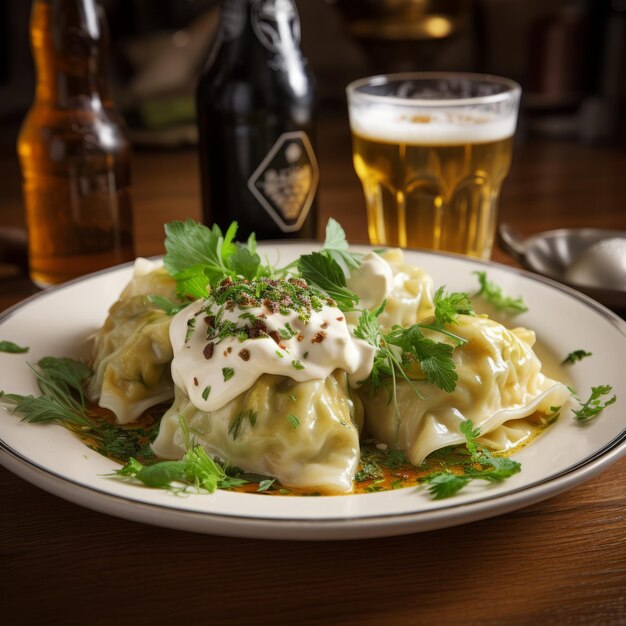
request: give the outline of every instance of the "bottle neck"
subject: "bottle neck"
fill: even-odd
[[[31,42],[37,73],[36,100],[56,104],[60,106],[75,105],[83,100],[91,106],[101,106],[107,95],[106,67],[105,59],[107,44],[103,22],[95,0],[34,0],[30,26]]]

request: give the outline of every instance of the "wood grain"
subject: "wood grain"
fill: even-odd
[[[3,617],[13,624],[207,623],[216,624],[438,624],[523,625],[626,624],[626,459],[621,459],[611,469],[569,492],[511,514],[454,528],[394,538],[337,542],[281,542],[213,537],[147,526],[89,511],[54,497],[1,469],[0,484],[3,502],[1,537]],[[525,234],[564,226],[626,228],[626,151],[542,141],[517,146],[513,168],[502,193],[500,217]],[[162,225],[168,220],[199,216],[196,154],[189,150],[157,153],[137,152],[134,157],[134,192],[137,254],[149,255],[162,253]],[[319,146],[322,180],[319,201],[321,224],[331,215],[340,220],[353,241],[366,241],[362,193],[352,167],[345,118],[324,121],[320,127]],[[18,173],[14,157],[0,157],[3,178],[0,211],[2,225],[23,225]],[[33,287],[21,277],[0,282],[0,310],[33,293]],[[501,251],[494,251],[495,260],[512,263]]]

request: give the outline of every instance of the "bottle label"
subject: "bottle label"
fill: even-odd
[[[259,42],[269,51],[277,55],[294,54],[299,54],[299,47],[301,36],[301,31],[299,17],[295,6],[292,0],[253,0],[251,14],[251,22],[253,30]]]
[[[248,188],[282,231],[286,233],[300,230],[309,213],[317,190],[319,178],[319,169],[313,148],[308,136],[304,131],[282,133],[248,181]]]

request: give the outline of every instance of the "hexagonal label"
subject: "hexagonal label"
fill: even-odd
[[[310,140],[304,131],[282,133],[248,181],[249,189],[283,232],[294,232],[301,228],[312,206],[319,180],[318,164]]]

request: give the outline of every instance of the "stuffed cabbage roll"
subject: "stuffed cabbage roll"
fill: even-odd
[[[157,295],[173,299],[175,292],[175,283],[163,268],[145,259],[138,259],[133,278],[110,309],[105,323],[95,336],[94,341],[92,367],[94,374],[88,386],[88,395],[91,400],[114,412],[118,423],[124,424],[136,419],[148,408],[174,397],[174,389],[169,369],[173,354],[169,338],[170,317],[151,302],[149,295]]]
[[[535,413],[550,413],[550,407],[564,403],[570,395],[566,386],[547,377],[541,371],[542,364],[531,348],[535,340],[534,333],[525,329],[510,330],[488,318],[460,315],[458,325],[449,327],[455,334],[466,339],[467,343],[455,349],[453,354],[458,378],[455,390],[451,394],[423,381],[414,383],[424,398],[419,399],[409,384],[403,381],[398,383],[396,391],[397,405],[390,401],[387,389],[378,389],[375,393],[365,386],[360,392],[367,417],[367,430],[372,436],[393,448],[405,451],[411,463],[418,465],[432,452],[443,447],[466,442],[459,426],[468,418],[479,428],[487,443],[511,447],[522,437],[527,436],[530,425],[512,421],[536,419]],[[499,433],[494,432],[505,423],[512,427]]]
[[[281,484],[289,487],[314,488],[329,492],[350,492],[359,459],[359,432],[363,419],[362,406],[358,397],[352,395],[345,372],[338,370],[325,379],[298,382],[288,377],[268,374],[262,375],[251,387],[217,410],[207,412],[197,409],[182,390],[177,389],[175,402],[162,419],[159,433],[153,445],[154,454],[163,458],[180,459],[185,451],[185,438],[179,424],[179,415],[186,421],[192,439],[203,447],[210,455],[250,472],[277,478]]]

